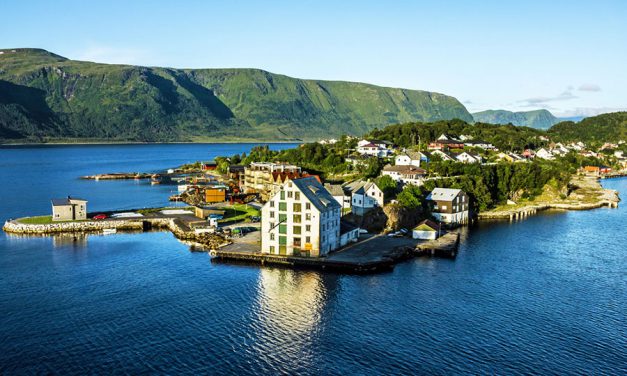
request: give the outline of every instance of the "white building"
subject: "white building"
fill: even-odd
[[[307,177],[288,181],[278,190],[262,208],[261,241],[261,252],[266,254],[308,257],[317,257],[326,256],[329,252],[338,248],[340,243],[340,205],[315,177]]]
[[[419,223],[412,231],[412,237],[415,239],[432,240],[436,239],[440,236],[441,232],[440,224],[434,222],[428,219],[426,219]]]
[[[384,195],[380,188],[373,182],[358,180],[344,185],[343,188],[346,193],[350,195],[351,199],[351,210],[353,214],[362,216],[370,210],[376,207],[382,207],[384,204]]]
[[[423,184],[426,173],[426,171],[420,168],[410,165],[398,165],[392,166],[387,164],[382,171],[382,175],[390,176],[393,180],[402,184],[412,184],[418,186]]]
[[[445,151],[439,150],[434,150],[430,153],[432,157],[435,156],[439,156],[442,161],[454,161],[456,160],[454,156],[453,156],[449,153]]]
[[[548,150],[544,148],[541,148],[535,152],[535,157],[547,160],[551,160],[555,159],[554,155]]]
[[[436,188],[427,196],[427,200],[434,202],[433,203],[432,215],[442,223],[453,224],[462,224],[468,222],[469,214],[469,199],[466,193],[459,189],[441,188]]]
[[[405,151],[395,157],[395,165],[399,165],[410,166],[420,167],[421,160],[422,156],[420,152],[409,151]]]
[[[341,205],[342,209],[351,209],[351,193],[346,191],[342,185],[336,184],[325,183],[324,186],[337,202]]]
[[[456,160],[463,163],[481,163],[482,161],[482,157],[476,154],[474,154],[467,152],[462,152],[456,156]]]

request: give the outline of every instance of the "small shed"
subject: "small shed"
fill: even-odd
[[[430,240],[437,239],[440,233],[441,229],[440,230],[441,225],[433,221],[427,219],[421,222],[413,229],[412,234],[413,239],[419,239]]]
[[[195,208],[195,216],[202,219],[206,219],[212,216],[217,217],[215,216],[219,216],[223,217],[226,211],[222,210],[216,210],[215,208],[211,208],[198,206],[196,207]]]
[[[357,242],[359,237],[359,228],[348,222],[344,220],[340,220],[340,248],[350,243]]]
[[[62,199],[51,199],[52,207],[52,221],[62,221],[83,220],[87,219],[87,200],[69,197]]]

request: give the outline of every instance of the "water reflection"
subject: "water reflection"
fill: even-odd
[[[317,347],[312,345],[320,329],[321,318],[328,298],[328,292],[323,282],[323,275],[316,272],[299,271],[283,269],[260,268],[258,284],[258,292],[254,311],[257,316],[252,325],[258,340],[255,350],[256,356],[273,367],[281,367],[287,372],[293,372],[297,369],[302,368],[306,369],[312,366],[313,351]]]

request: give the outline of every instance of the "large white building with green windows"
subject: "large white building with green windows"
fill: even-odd
[[[340,244],[340,228],[341,206],[315,177],[307,177],[288,181],[269,200],[262,208],[262,221],[261,232],[262,253],[278,255],[309,257],[317,257],[326,256],[329,252],[338,248]]]

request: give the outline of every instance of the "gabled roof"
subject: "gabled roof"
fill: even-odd
[[[74,204],[74,202],[72,201],[79,202],[87,202],[87,200],[72,197],[68,196],[67,198],[59,199],[52,199],[51,201],[53,206],[68,206]]]
[[[424,230],[438,231],[440,226],[439,224],[431,220],[427,219],[426,219],[422,221],[413,229],[417,230],[421,230],[426,231]]]
[[[311,203],[320,211],[326,211],[330,209],[340,208],[340,205],[334,198],[315,177],[304,177],[306,178],[294,179],[292,182]]]
[[[350,193],[365,194],[365,192],[371,188],[372,186],[376,186],[377,185],[373,182],[366,181],[362,180],[357,180],[350,182],[343,185],[342,188]]]
[[[427,196],[427,200],[440,201],[452,201],[462,192],[460,189],[442,188],[436,188]]]
[[[333,196],[343,196],[345,195],[344,190],[342,186],[338,184],[334,184],[326,183],[325,182],[324,187]]]

